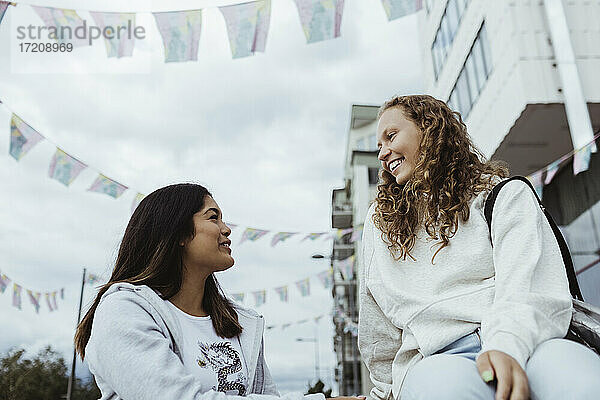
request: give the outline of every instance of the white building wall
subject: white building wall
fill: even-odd
[[[466,119],[468,129],[476,144],[487,156],[491,156],[527,105],[538,103],[563,103],[558,72],[552,61],[554,57],[551,45],[543,2],[538,0],[470,0],[462,16],[459,27],[437,82],[434,75],[431,48],[447,1],[433,1],[429,14],[423,12],[420,17],[420,29],[426,92],[443,100],[447,100],[454,86],[482,22],[485,22],[493,64],[492,71],[487,82]],[[600,1],[563,0],[586,102],[600,102],[600,81],[598,74],[600,67]]]

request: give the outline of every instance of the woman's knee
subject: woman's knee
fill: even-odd
[[[438,354],[425,358],[410,368],[403,383],[400,396],[402,400],[449,399],[490,400],[494,398],[494,392],[493,388],[485,384],[479,376],[474,362],[463,357],[451,355]]]
[[[600,357],[588,348],[577,343],[564,339],[553,339],[540,344],[531,357],[526,367],[533,399],[561,399],[568,398],[585,400],[590,399],[597,399],[600,393]]]

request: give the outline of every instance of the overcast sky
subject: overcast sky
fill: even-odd
[[[351,104],[379,104],[395,94],[417,93],[422,89],[416,15],[389,22],[379,0],[347,0],[339,39],[307,45],[293,0],[274,0],[265,54],[232,60],[223,17],[215,6],[231,4],[236,1],[198,0],[164,2],[88,0],[26,0],[27,4],[99,11],[160,11],[209,7],[204,12],[198,62],[164,64],[161,39],[150,13],[137,14],[137,24],[146,27],[146,39],[137,42],[132,59],[107,59],[103,41],[67,54],[51,55],[19,54],[16,26],[42,23],[38,16],[25,4],[10,8],[0,28],[0,100],[0,127],[6,138],[0,141],[0,202],[0,271],[25,288],[45,292],[65,287],[67,296],[51,314],[43,302],[38,316],[24,291],[22,311],[11,306],[12,284],[0,298],[0,309],[4,322],[0,331],[0,354],[19,346],[33,353],[50,344],[70,361],[82,268],[108,278],[136,191],[147,193],[170,183],[195,182],[208,186],[223,211],[225,220],[239,225],[232,233],[235,266],[218,277],[227,292],[246,292],[246,305],[253,305],[249,292],[267,288],[267,303],[257,309],[271,326],[311,318],[331,311],[332,297],[317,281],[316,274],[328,268],[328,260],[311,260],[313,253],[330,254],[331,241],[301,242],[298,235],[271,249],[270,235],[256,242],[238,243],[244,226],[280,231],[317,232],[331,230],[331,190],[343,186],[343,166]],[[280,391],[303,390],[314,375],[314,350],[312,343],[296,342],[296,337],[312,338],[318,331],[322,379],[332,386],[335,360],[331,317],[319,321],[266,332],[266,356]],[[11,110],[47,137],[18,162],[8,155]],[[51,141],[90,166],[68,188],[47,177],[48,165],[56,147]],[[117,200],[86,190],[99,171],[132,188]],[[302,298],[293,283],[310,276],[312,295]],[[289,283],[289,303],[280,302],[272,288]],[[95,289],[86,285],[84,304],[90,303]],[[92,21],[84,10],[79,16]]]

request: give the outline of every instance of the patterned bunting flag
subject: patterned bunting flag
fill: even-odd
[[[356,241],[361,239],[362,235],[363,228],[363,224],[359,226],[354,228],[351,236],[350,241],[351,243],[356,242]]]
[[[265,290],[262,290],[258,291],[252,292],[255,302],[255,306],[258,307],[265,303],[266,301],[266,292]]]
[[[310,295],[310,283],[309,278],[307,278],[302,280],[295,282],[298,289],[303,297]]]
[[[9,151],[10,155],[18,161],[34,146],[40,141],[44,139],[44,137],[22,120],[14,113],[11,120],[11,132],[10,149]]]
[[[6,276],[7,275],[2,274],[0,276],[0,293],[4,293],[9,284],[11,280]]]
[[[381,0],[389,21],[411,14],[416,12],[422,9],[422,0]]]
[[[340,36],[340,30],[344,4],[344,0],[295,0],[302,26],[308,43],[311,43],[336,38]]]
[[[79,38],[84,35],[76,34],[76,28],[85,29],[84,21],[78,15],[75,10],[54,8],[48,7],[31,6],[40,17],[48,29],[50,39],[55,39],[60,43],[66,44],[71,43],[74,47],[87,46],[91,46],[91,40]]]
[[[121,184],[109,178],[102,174],[100,174],[93,183],[88,190],[89,191],[107,194],[108,195],[114,198],[118,198],[128,187]]]
[[[4,1],[0,1],[0,25],[2,21],[2,20],[9,5],[14,5],[16,4]]]
[[[49,177],[58,181],[67,186],[79,175],[81,171],[87,167],[87,165],[79,161],[65,152],[58,148],[57,148],[50,164],[48,173]]]
[[[277,232],[272,239],[271,244],[272,248],[273,247],[280,242],[282,242],[296,234],[296,232]]]
[[[159,30],[162,37],[165,53],[165,62],[196,61],[200,36],[202,19],[202,10],[170,12],[153,13]]]
[[[34,306],[36,310],[36,313],[39,313],[40,305],[39,301],[41,296],[41,293],[37,292],[34,294],[31,290],[27,289],[26,291],[30,300],[30,301]]]
[[[325,288],[329,288],[332,286],[333,282],[333,270],[329,269],[318,274],[317,276],[319,280],[324,287]]]
[[[544,171],[539,171],[527,177],[531,182],[533,185],[536,192],[540,199],[542,198],[543,192],[543,187],[542,172]]]
[[[102,281],[102,280],[99,276],[92,273],[86,273],[86,283],[90,285],[93,285]]]
[[[588,170],[591,157],[592,149],[592,145],[586,145],[586,146],[576,151],[574,155],[573,165],[574,175],[576,175],[580,173]]]
[[[56,296],[57,294],[57,292],[55,291],[51,293],[52,303],[54,310],[56,310],[58,309]]]
[[[235,301],[239,303],[243,303],[244,299],[244,293],[235,293],[231,294],[231,296]]]
[[[355,256],[353,255],[351,256],[346,258],[346,259],[338,261],[337,266],[338,270],[342,273],[344,280],[352,280],[354,275],[354,264]]]
[[[233,58],[247,57],[255,54],[256,51],[264,52],[270,22],[271,0],[261,0],[252,2],[220,7],[219,8],[225,19],[227,27],[231,50]]]
[[[97,12],[90,12],[97,25],[104,33],[106,29],[106,34],[103,35],[106,47],[108,57],[114,57],[119,58],[132,56],[135,42],[135,35],[133,35],[133,29],[135,29],[135,14],[131,13]]]
[[[338,229],[334,232],[335,238],[340,239],[347,234],[353,232],[354,229],[352,228],[347,228],[345,229]]]
[[[143,194],[138,192],[135,196],[131,206],[131,212],[133,213],[139,204],[143,199],[146,196]]]
[[[545,177],[544,184],[546,185],[550,184],[553,178],[558,171],[562,159],[560,160],[555,161],[548,166],[546,172],[546,179]]]
[[[280,297],[280,301],[284,302],[288,302],[288,287],[286,284],[285,286],[277,287],[274,289],[279,296]]]
[[[326,235],[327,232],[319,232],[317,233],[310,233],[305,236],[302,240],[303,241],[309,239],[309,240],[313,241],[324,235]]]
[[[270,231],[266,230],[263,230],[251,228],[246,228],[246,229],[243,233],[241,238],[240,243],[241,244],[247,240],[250,241],[255,241],[259,239],[265,235]]]
[[[12,305],[18,309],[22,309],[21,293],[22,289],[20,285],[19,285],[15,283],[13,285],[13,294]]]
[[[50,293],[45,293],[45,299],[48,307],[51,313],[54,309],[51,303],[50,298]]]

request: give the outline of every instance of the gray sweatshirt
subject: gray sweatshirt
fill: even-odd
[[[172,400],[232,400],[248,398],[256,400],[310,400],[324,400],[323,394],[304,396],[300,393],[291,393],[280,396],[272,379],[264,358],[263,345],[264,318],[252,310],[235,305],[239,321],[244,330],[239,337],[244,360],[247,366],[249,394],[245,397],[229,395],[202,387],[199,381],[185,369],[182,361],[183,345],[182,331],[177,318],[162,298],[148,286],[119,283],[111,286],[102,297],[94,317],[91,336],[86,348],[86,360],[102,394],[101,400],[154,400],[159,399]]]
[[[523,368],[534,350],[541,342],[566,335],[572,313],[572,303],[561,253],[553,233],[530,188],[522,181],[511,181],[500,191],[494,207],[491,230],[492,246],[483,210],[487,193],[481,193],[470,203],[470,219],[465,223],[460,221],[458,230],[448,246],[439,251],[432,265],[431,258],[438,248],[423,229],[417,232],[417,239],[411,253],[415,259],[394,260],[382,238],[382,233],[373,225],[374,204],[369,210],[364,227],[360,280],[359,347],[374,386],[369,396],[377,399],[398,398],[405,375],[410,367],[425,357],[430,356],[459,338],[481,327],[482,351],[497,350],[512,356]]]

